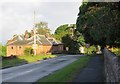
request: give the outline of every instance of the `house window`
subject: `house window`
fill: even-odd
[[[13,47],[10,48],[13,49]]]

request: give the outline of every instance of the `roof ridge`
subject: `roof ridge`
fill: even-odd
[[[6,45],[9,45],[17,41],[18,40],[15,40],[11,42]]]
[[[40,36],[44,36],[46,35],[42,35],[38,34]]]

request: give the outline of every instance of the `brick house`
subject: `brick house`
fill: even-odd
[[[32,29],[30,35],[29,34],[26,30],[25,35],[18,35],[13,37],[12,39],[8,40],[7,45],[7,56],[15,55],[19,56],[20,55],[24,55],[24,51],[27,47],[31,47],[31,49],[34,43],[34,34]],[[38,46],[37,47],[36,52],[37,54],[44,53],[62,53],[63,49],[63,44],[55,39],[55,38],[44,35],[42,35],[36,34],[36,42]]]

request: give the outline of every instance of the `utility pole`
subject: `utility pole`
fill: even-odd
[[[36,55],[36,50],[37,46],[36,41],[36,22],[35,11],[34,12],[34,29],[33,27],[34,35],[34,44],[33,45],[34,55]]]

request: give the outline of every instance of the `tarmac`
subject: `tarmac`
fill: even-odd
[[[104,82],[104,61],[100,59],[100,56],[93,56],[90,61],[89,61],[87,66],[80,71],[73,81],[74,82]]]

